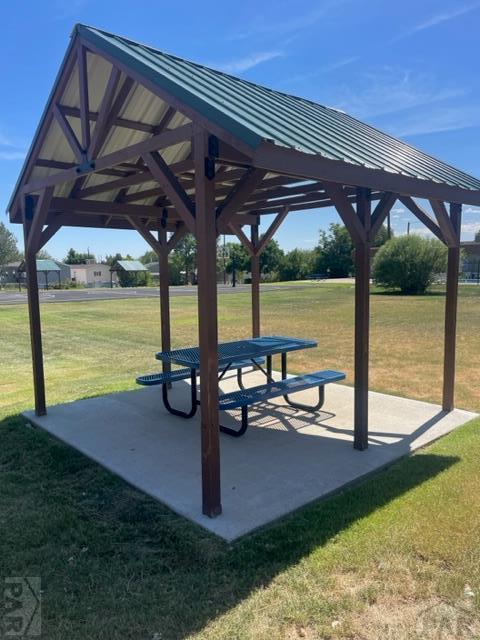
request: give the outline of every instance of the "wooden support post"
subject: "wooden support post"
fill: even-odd
[[[368,396],[369,374],[369,312],[370,266],[370,243],[367,239],[363,240],[358,239],[355,243],[355,380],[354,403],[354,448],[364,451],[368,446]],[[365,231],[364,238],[368,238],[371,220],[371,206],[369,189],[358,188],[357,193],[357,214],[362,226]]]
[[[450,206],[450,220],[455,233],[456,245],[448,247],[448,258],[446,292],[445,317],[444,356],[443,405],[443,411],[452,411],[454,408],[454,393],[455,377],[456,333],[457,310],[458,300],[458,287],[460,252],[461,209],[461,205],[452,203]]]
[[[169,271],[167,237],[166,227],[160,226],[158,233],[158,240],[161,247],[158,255],[159,261],[159,281],[160,303],[161,335],[161,351],[169,351],[171,347],[170,318],[169,285]],[[167,373],[172,368],[170,363],[163,362],[163,371]]]
[[[36,265],[36,247],[32,245],[27,249],[29,245],[28,240],[34,214],[34,200],[32,196],[25,196],[24,223],[25,264],[27,291],[32,359],[35,406],[35,412],[38,417],[46,414],[45,380],[44,375],[42,343],[39,296],[38,281],[38,277]]]
[[[260,337],[260,255],[255,253],[251,255],[251,288],[252,310],[252,337]],[[259,240],[259,232],[258,225],[251,225],[251,242],[254,248],[257,247]]]
[[[209,179],[206,174],[206,167],[208,159],[208,134],[203,130],[195,133],[194,138],[195,192],[195,233],[197,242],[198,292],[199,339],[200,355],[201,442],[202,452],[202,497],[203,513],[211,518],[221,514],[219,428],[218,399],[218,349],[216,259],[217,251],[216,242],[217,236],[214,185],[214,179]]]

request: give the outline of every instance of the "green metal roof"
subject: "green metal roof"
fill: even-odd
[[[133,272],[148,271],[144,264],[139,261],[135,260],[121,260],[116,262],[115,266],[119,266],[123,270],[129,272]]]
[[[36,262],[37,271],[43,271],[41,272],[50,271],[61,271],[60,267],[52,260],[50,259],[37,259]]]
[[[202,115],[254,149],[264,140],[282,146],[352,164],[473,190],[480,190],[479,180],[429,155],[342,112],[305,99],[270,89],[158,50],[122,37],[84,25],[76,25],[75,30],[79,35]]]

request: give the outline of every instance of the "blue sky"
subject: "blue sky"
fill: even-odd
[[[146,0],[138,4],[121,0],[45,0],[38,2],[24,0],[20,3],[2,3],[2,32],[0,68],[4,91],[0,107],[0,207],[4,210],[65,50],[72,27],[77,21],[97,26],[266,85],[342,109],[474,175],[480,176],[480,80],[477,45],[480,22],[480,1],[406,1],[388,4],[382,0],[295,0],[224,2],[191,2],[174,3]],[[62,259],[71,245],[80,251],[89,247],[98,257],[118,251],[138,256],[148,247],[135,232],[62,229],[46,247],[54,257]],[[284,249],[315,246],[319,231],[338,219],[334,212],[326,209],[305,213],[292,213],[275,236]],[[480,209],[464,207],[463,239],[471,239],[480,226]],[[420,223],[413,221],[399,205],[394,208],[392,223],[397,233],[405,233],[408,220],[412,220],[412,230],[423,233]],[[20,229],[11,227],[18,237]]]

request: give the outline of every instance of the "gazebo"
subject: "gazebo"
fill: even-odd
[[[192,233],[197,239],[200,366],[201,372],[201,444],[203,513],[213,518],[221,512],[217,355],[216,243],[219,233],[235,234],[251,254],[252,336],[260,335],[259,255],[289,213],[334,206],[355,244],[355,347],[354,448],[364,451],[368,443],[369,318],[370,248],[374,237],[396,201],[400,202],[448,247],[443,390],[443,409],[450,412],[454,405],[456,319],[462,204],[480,205],[480,181],[340,111],[242,80],[92,27],[77,24],[8,208],[11,222],[23,225],[24,232],[36,414],[46,414],[36,254],[62,226],[136,230],[159,256],[162,350],[170,350],[170,324],[168,278],[168,254],[185,234]],[[265,214],[277,214],[266,233],[259,238],[259,221]]]
[[[139,273],[143,273],[148,272],[147,267],[137,260],[118,260],[110,267],[110,285],[113,289],[113,274],[121,272],[127,273],[131,273],[135,275]]]

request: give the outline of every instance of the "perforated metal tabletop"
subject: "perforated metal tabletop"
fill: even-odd
[[[262,337],[222,343],[218,344],[218,366],[225,366],[232,362],[239,360],[252,359],[309,348],[317,347],[317,341],[291,337],[277,336],[264,336]],[[157,353],[156,358],[164,362],[168,362],[193,369],[200,369],[200,351],[198,346],[170,351]]]

